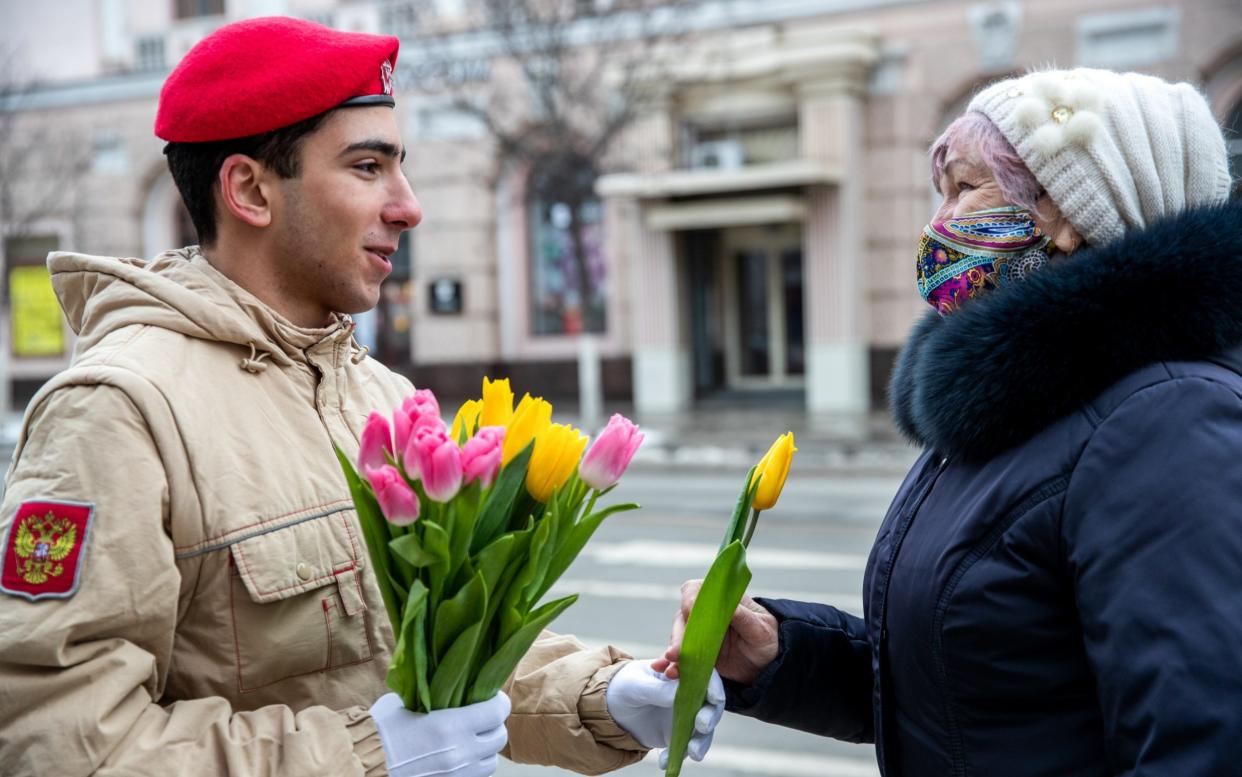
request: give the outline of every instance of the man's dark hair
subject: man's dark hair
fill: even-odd
[[[164,148],[169,170],[198,234],[200,245],[209,246],[215,242],[217,235],[213,190],[223,161],[231,155],[240,153],[255,159],[284,179],[295,178],[301,173],[300,154],[303,138],[317,130],[332,110],[266,133],[228,140],[196,143],[170,142]]]

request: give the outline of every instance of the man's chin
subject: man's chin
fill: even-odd
[[[381,297],[380,289],[376,288],[373,292],[369,290],[350,299],[340,301],[340,307],[336,308],[338,312],[353,315],[369,312],[377,306]]]

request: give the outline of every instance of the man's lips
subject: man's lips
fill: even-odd
[[[384,263],[391,264],[390,256],[396,252],[396,246],[368,246],[364,249],[373,256],[383,261]]]

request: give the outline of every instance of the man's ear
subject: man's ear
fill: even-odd
[[[268,226],[272,219],[271,205],[267,180],[270,173],[261,163],[243,154],[233,154],[226,158],[221,166],[218,179],[223,207],[229,213],[247,225],[260,228]]]

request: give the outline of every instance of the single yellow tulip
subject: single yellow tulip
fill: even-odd
[[[534,439],[551,424],[552,405],[541,398],[532,398],[527,392],[519,403],[506,430],[502,456],[502,466],[508,464],[511,459],[519,453]]]
[[[506,426],[511,422],[514,413],[513,406],[514,397],[508,378],[493,381],[484,376],[482,392],[482,412],[480,426]]]
[[[555,490],[563,486],[573,473],[579,463],[588,441],[587,437],[574,427],[561,424],[552,424],[537,435],[525,482],[528,492],[539,502],[546,503]]]
[[[481,400],[466,400],[461,406],[457,412],[451,428],[450,437],[455,442],[461,442],[461,433],[464,428],[466,439],[472,437],[484,405]]]
[[[793,456],[796,451],[793,433],[787,432],[775,441],[756,467],[755,477],[761,477],[758,488],[752,501],[753,510],[761,511],[772,508],[778,500],[788,475]],[[753,479],[749,485],[753,485]]]

